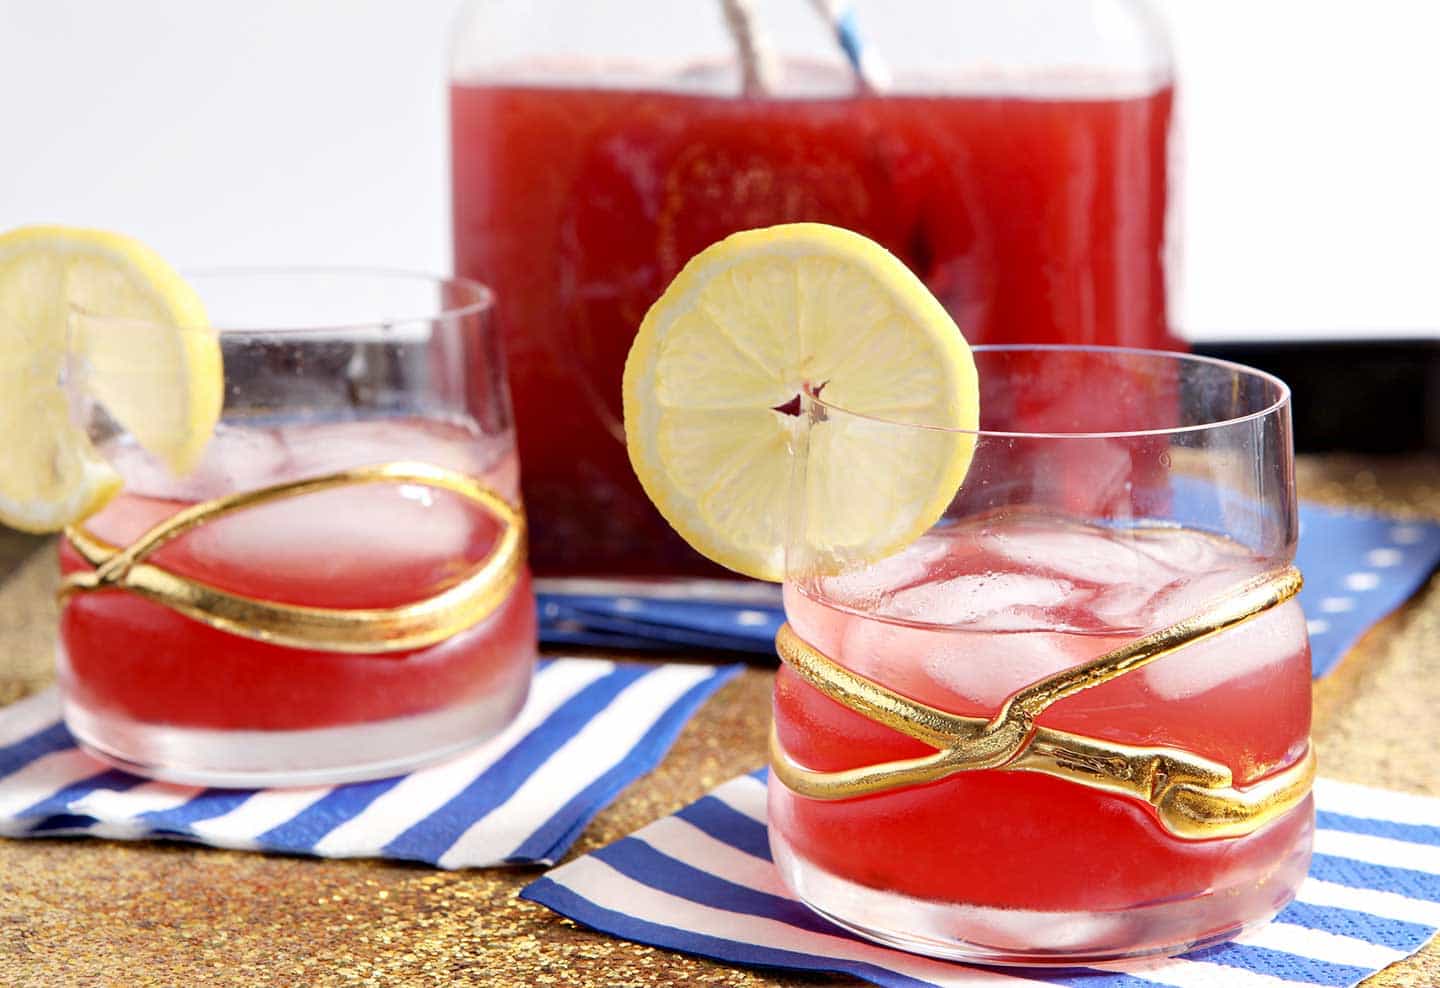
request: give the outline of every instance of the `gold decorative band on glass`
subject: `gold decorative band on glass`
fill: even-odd
[[[524,561],[524,517],[522,511],[498,493],[470,476],[426,463],[402,461],[347,470],[249,490],[195,504],[171,516],[142,534],[132,545],[120,549],[78,526],[67,527],[63,536],[94,569],[68,574],[59,591],[62,602],[73,594],[105,590],[120,590],[134,593],[209,626],[247,638],[290,647],[340,653],[388,653],[419,648],[440,642],[484,620],[504,602],[520,577]],[[164,544],[201,525],[229,514],[268,503],[345,486],[382,483],[419,485],[452,492],[486,509],[500,522],[501,532],[490,553],[454,584],[428,598],[394,607],[339,609],[290,604],[236,594],[143,561]]]
[[[781,782],[800,796],[821,800],[847,799],[936,781],[957,773],[982,769],[1035,772],[1148,803],[1170,835],[1191,840],[1239,837],[1253,832],[1303,802],[1316,775],[1313,750],[1308,744],[1302,758],[1251,786],[1238,789],[1228,766],[1181,749],[1129,745],[1037,726],[1036,718],[1056,701],[1114,679],[1184,647],[1246,621],[1296,596],[1303,582],[1299,571],[1292,566],[1248,580],[1197,614],[1012,693],[990,720],[953,714],[905,697],[840,665],[799,637],[787,622],[775,639],[780,658],[813,688],[864,717],[939,749],[932,755],[840,771],[818,772],[797,764],[785,750],[772,724],[770,740],[772,770]]]

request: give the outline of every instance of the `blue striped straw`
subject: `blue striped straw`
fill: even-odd
[[[830,27],[836,40],[864,88],[878,92],[888,87],[890,80],[888,71],[873,50],[866,45],[858,28],[858,21],[853,0],[812,0],[812,4]]]

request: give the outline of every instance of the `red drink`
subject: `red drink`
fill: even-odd
[[[800,798],[772,777],[769,810],[777,861],[810,902],[866,902],[881,929],[905,929],[920,940],[969,942],[977,955],[1093,955],[1124,943],[1129,953],[1205,940],[1271,915],[1292,893],[1307,868],[1312,817],[1309,800],[1246,837],[1184,841],[1165,830],[1147,804],[1053,777],[1021,771],[982,770],[957,774],[931,784],[834,802]],[[990,718],[1012,692],[1198,612],[1207,602],[1266,569],[1266,561],[1220,537],[1177,528],[1106,529],[1013,510],[942,525],[900,555],[853,574],[786,585],[786,612],[797,634],[837,662],[913,699],[956,713]],[[1303,615],[1293,599],[1245,624],[1057,703],[1040,717],[1039,725],[1121,743],[1180,748],[1226,765],[1242,788],[1297,762],[1305,754],[1310,724],[1310,662]],[[782,666],[775,691],[775,719],[782,746],[800,764],[823,772],[927,755],[934,750],[844,708]]]
[[[743,99],[650,91],[458,85],[451,89],[456,270],[498,287],[498,315],[506,341],[531,529],[532,559],[540,573],[719,573],[680,541],[651,507],[632,474],[621,439],[620,380],[625,355],[645,311],[692,254],[734,231],[805,219],[848,227],[882,243],[912,267],[949,309],[970,342],[1063,342],[1169,347],[1161,253],[1167,190],[1166,147],[1173,90],[1125,98],[1069,99],[964,96]]]
[[[435,645],[396,654],[344,654],[278,646],[217,630],[129,592],[107,590],[72,596],[61,617],[61,637],[67,720],[85,741],[103,752],[117,748],[133,761],[137,751],[186,751],[205,761],[207,780],[226,772],[286,775],[286,765],[313,767],[328,760],[376,769],[365,753],[372,748],[399,766],[409,752],[429,754],[469,742],[508,723],[526,698],[535,651],[535,616],[526,576],[490,618]],[[157,550],[147,561],[178,574],[260,599],[333,608],[392,607],[424,599],[446,588],[489,553],[500,529],[481,507],[445,491],[409,484],[350,486],[265,505],[215,519]],[[416,460],[478,477],[512,502],[517,496],[516,465],[508,435],[489,437],[458,423],[410,418],[259,427],[221,427],[197,473],[180,481],[155,468],[131,446],[112,447],[106,454],[126,477],[126,491],[86,524],[92,533],[116,545],[129,545],[148,527],[201,499],[366,464]],[[62,543],[62,567],[67,573],[89,566],[67,543]]]

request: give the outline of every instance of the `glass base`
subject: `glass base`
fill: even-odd
[[[524,677],[509,691],[429,713],[372,722],[315,729],[266,731],[210,729],[139,722],[110,712],[95,712],[67,698],[63,706],[65,723],[81,748],[101,760],[124,771],[162,781],[210,787],[248,788],[326,785],[395,776],[458,753],[495,735],[512,721],[524,705],[529,689],[529,677]]]
[[[1090,964],[1109,960],[1178,954],[1228,941],[1270,921],[1292,898],[1308,870],[1311,841],[1310,829],[1269,873],[1257,879],[1252,873],[1232,887],[1213,889],[1201,896],[1111,911],[1037,911],[924,900],[864,886],[825,871],[808,862],[772,826],[769,845],[783,881],[800,900],[826,919],[866,939],[916,954],[986,965],[1039,967]]]

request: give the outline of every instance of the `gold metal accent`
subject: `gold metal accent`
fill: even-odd
[[[1243,790],[1236,787],[1229,767],[1181,749],[1127,745],[1038,726],[1037,717],[1056,701],[1114,679],[1173,652],[1250,619],[1294,597],[1303,582],[1298,569],[1290,567],[1252,579],[1189,618],[1014,692],[990,720],[953,714],[910,699],[842,666],[800,638],[788,624],[782,626],[775,641],[780,658],[817,691],[867,718],[937,749],[932,755],[834,772],[811,771],[795,762],[783,748],[773,724],[770,739],[772,771],[792,792],[818,800],[846,799],[936,781],[956,773],[984,769],[1036,772],[1148,803],[1171,835],[1194,840],[1243,836],[1284,814],[1308,795],[1316,769],[1310,746],[1297,762]]]
[[[425,463],[403,461],[351,469],[237,493],[192,505],[160,522],[123,549],[101,539],[79,525],[67,527],[63,535],[95,569],[68,574],[59,591],[62,602],[73,594],[103,590],[127,590],[202,623],[239,636],[288,647],[346,653],[390,653],[433,645],[486,619],[505,601],[521,575],[524,559],[524,517],[519,508],[473,477]],[[394,607],[338,609],[283,603],[236,594],[143,561],[146,557],[174,538],[227,514],[264,504],[345,486],[380,483],[421,485],[455,493],[486,509],[501,523],[501,533],[490,553],[450,587],[426,599]]]

